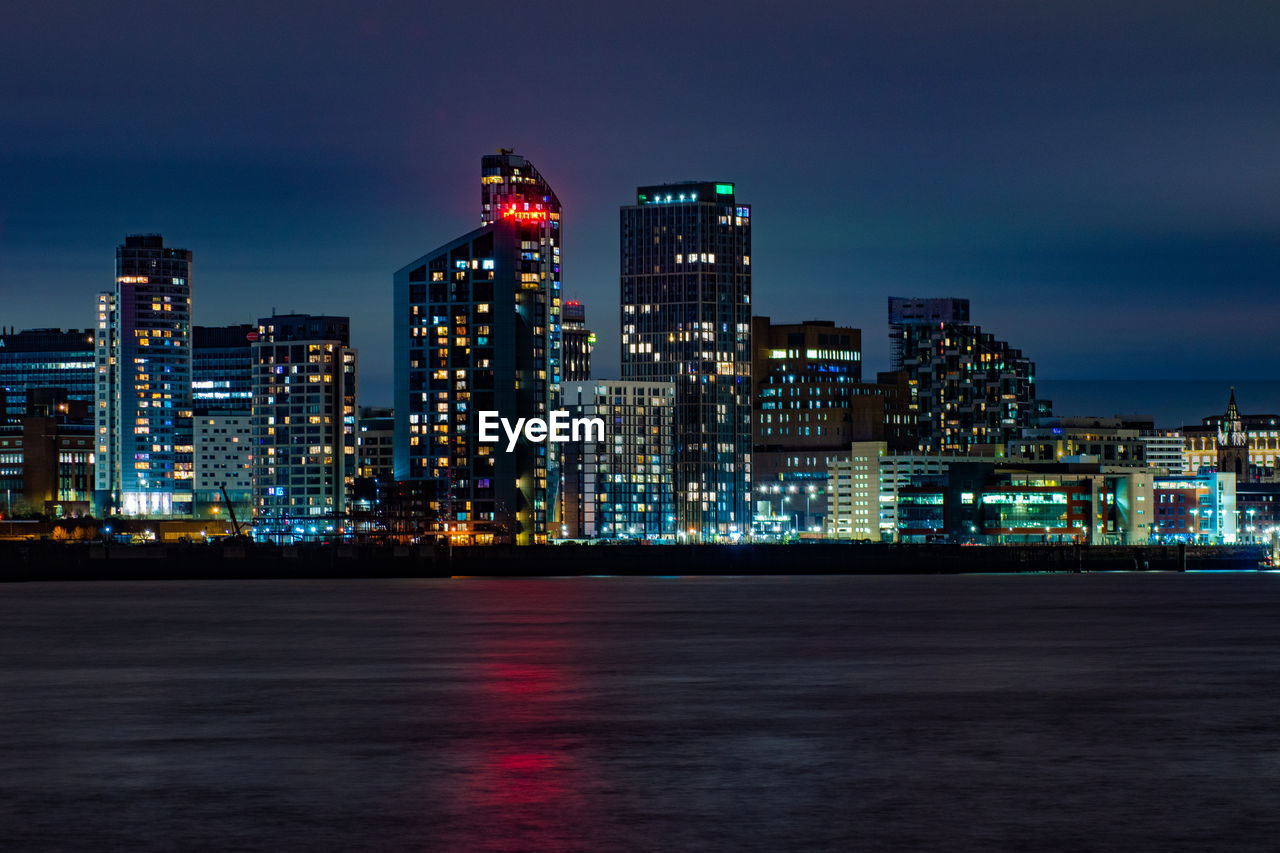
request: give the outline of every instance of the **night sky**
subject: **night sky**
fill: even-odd
[[[824,317],[863,328],[866,372],[886,368],[885,299],[889,294],[969,296],[974,320],[1029,353],[1043,378],[1276,379],[1280,334],[1280,3],[853,3],[435,4],[356,4],[312,1],[287,11],[234,1],[196,12],[177,4],[7,4],[0,30],[0,326],[89,327],[96,292],[112,286],[114,248],[128,232],[157,232],[195,254],[193,312],[197,324],[247,323],[273,310],[349,314],[361,360],[361,403],[391,403],[391,276],[398,267],[479,224],[479,157],[502,146],[529,157],[553,185],[565,207],[565,296],[583,299],[598,340],[595,375],[617,375],[618,206],[632,202],[637,184],[693,179],[734,181],[753,211],[754,310],[784,322]]]

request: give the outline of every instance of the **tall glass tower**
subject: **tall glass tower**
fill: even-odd
[[[749,533],[751,474],[751,207],[738,203],[732,183],[690,182],[637,188],[636,204],[621,208],[621,366],[625,380],[657,380],[675,382],[673,460],[677,534],[684,541],[730,540]]]
[[[546,418],[558,404],[562,362],[560,318],[560,203],[547,183],[526,159],[506,150],[482,158],[482,227],[437,248],[402,268],[394,275],[395,383],[395,479],[434,482],[440,532],[456,542],[533,544],[546,541],[557,502],[558,465],[552,444],[520,442],[510,454],[502,446],[478,442],[477,411],[493,410],[513,422],[518,418]]]
[[[98,431],[96,448],[100,512],[116,512],[132,516],[190,515],[193,495],[191,368],[191,251],[165,247],[162,235],[130,235],[116,250],[115,289],[98,297],[96,418]]]
[[[482,156],[481,168],[482,226],[503,220],[521,224],[522,238],[522,244],[522,260],[534,262],[542,297],[544,320],[540,325],[541,345],[546,354],[546,377],[534,377],[536,385],[546,385],[550,405],[554,406],[562,379],[561,322],[561,256],[562,236],[561,205],[553,190],[531,162],[507,149],[499,149],[498,154]]]

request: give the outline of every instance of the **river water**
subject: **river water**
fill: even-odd
[[[878,577],[704,578],[29,584],[0,586],[0,846],[12,850],[838,850],[1276,850],[1280,844],[1280,575],[1249,573]]]

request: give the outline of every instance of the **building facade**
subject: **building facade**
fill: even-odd
[[[65,389],[53,387],[28,388],[22,415],[0,425],[0,492],[4,502],[0,514],[5,518],[26,514],[37,514],[55,518],[91,515],[95,462],[93,424],[89,401],[71,398]]]
[[[569,300],[564,303],[562,315],[563,323],[562,328],[563,362],[564,366],[562,379],[566,382],[577,382],[590,380],[591,376],[590,360],[595,343],[595,336],[586,325],[585,309],[580,300]]]
[[[1233,472],[1219,473],[1207,472],[1202,474],[1173,476],[1155,476],[1154,481],[1154,521],[1152,533],[1158,542],[1194,542],[1214,544],[1231,544],[1237,541],[1238,520],[1236,501],[1237,483]]]
[[[250,323],[216,327],[194,326],[192,330],[192,403],[195,414],[217,411],[249,414],[252,407],[254,370],[252,344],[258,338],[257,326]]]
[[[847,456],[834,458],[828,469],[829,512],[825,522],[827,538],[877,542],[882,541],[881,525],[882,517],[880,494],[881,477],[880,462],[886,456],[887,446],[884,441],[852,442]]]
[[[910,395],[907,405],[914,417],[919,452],[965,452],[974,447],[1002,447],[1021,436],[1023,430],[1034,428],[1048,407],[1036,399],[1035,366],[1022,352],[971,323],[943,322],[930,323],[903,322],[902,327],[902,362]]]
[[[557,462],[547,443],[520,442],[508,453],[503,443],[481,442],[477,412],[491,411],[513,423],[519,418],[546,418],[557,403],[561,377],[560,296],[560,204],[549,186],[529,161],[505,151],[482,159],[483,226],[407,264],[394,275],[395,381],[395,479],[436,482],[439,498],[431,509],[440,519],[440,532],[456,542],[538,544],[548,538],[556,504]]]
[[[1236,494],[1237,531],[1239,539],[1250,542],[1273,542],[1280,531],[1280,483],[1236,483]]]
[[[95,399],[94,358],[95,330],[32,329],[18,332],[11,330],[0,333],[0,424],[7,418],[19,418],[24,412],[28,390],[44,388],[63,388],[68,400],[81,400],[92,407]]]
[[[253,434],[251,413],[217,409],[206,412],[197,412],[193,419],[194,449],[194,515],[198,518],[227,519],[233,509],[237,522],[247,525],[252,517],[253,507],[252,483],[253,471]],[[228,499],[232,506],[230,511],[227,505]]]
[[[253,519],[255,537],[269,541],[289,541],[330,536],[344,531],[347,497],[356,473],[356,406],[357,352],[350,347],[350,325],[348,317],[296,315],[269,316],[258,321],[258,339],[253,343],[254,393],[251,418]]]
[[[564,384],[562,402],[572,418],[598,418],[604,423],[604,435],[591,435],[587,432],[562,446],[560,537],[572,539],[595,538],[676,541],[672,457],[672,424],[675,388],[673,382],[600,380]]]
[[[1145,454],[1148,467],[1160,470],[1169,475],[1181,475],[1185,469],[1184,451],[1185,439],[1180,429],[1159,429],[1152,427],[1141,431],[1140,436],[1145,448]]]
[[[394,445],[395,425],[393,409],[374,407],[361,407],[358,425],[357,448],[357,478],[390,481],[394,478]]]
[[[897,541],[918,543],[937,542],[996,544],[1071,543],[1080,544],[1147,544],[1153,531],[1153,474],[1145,468],[1104,466],[1093,463],[1006,463],[954,461],[940,474],[916,476],[898,489],[896,511]]]
[[[900,370],[904,365],[905,328],[909,325],[965,324],[969,322],[969,299],[945,297],[937,298],[903,297],[888,297],[888,321],[891,371]]]
[[[772,538],[779,532],[810,537],[826,535],[828,511],[827,484],[830,465],[846,456],[851,442],[885,441],[890,433],[890,413],[898,406],[897,386],[861,382],[861,330],[837,326],[831,321],[808,321],[797,324],[775,324],[767,317],[757,316],[752,319],[753,367],[753,478],[755,493],[754,535]]]
[[[116,289],[99,295],[95,367],[96,470],[99,489],[96,497],[102,513],[159,517],[191,515],[193,499],[191,303],[192,252],[165,246],[161,235],[130,235],[116,251]]]
[[[1184,471],[1197,472],[1205,469],[1235,472],[1237,461],[1240,465],[1239,482],[1274,482],[1280,479],[1280,415],[1274,414],[1243,415],[1239,413],[1232,388],[1226,414],[1203,418],[1201,424],[1184,426],[1181,431],[1184,437]]]
[[[698,542],[747,536],[751,520],[751,208],[737,201],[733,183],[688,183],[638,187],[635,204],[620,208],[621,363],[623,379],[642,382],[663,381],[675,384],[674,449],[675,514],[681,535]]]
[[[1035,462],[1052,462],[1068,460],[1091,461],[1110,466],[1147,467],[1146,446],[1139,429],[1126,426],[1120,418],[1061,417],[1042,422],[1040,426],[1022,430],[1020,437],[1007,443],[1007,456]]]

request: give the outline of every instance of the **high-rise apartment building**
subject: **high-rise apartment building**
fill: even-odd
[[[330,534],[343,528],[347,497],[356,474],[356,404],[357,352],[350,347],[349,318],[336,316],[276,315],[258,320],[257,339],[253,344],[254,392],[252,415],[253,469],[253,516],[255,537],[275,541],[290,541]]]
[[[967,452],[976,447],[1000,452],[1046,414],[1048,404],[1035,398],[1035,364],[1018,350],[968,321],[928,321],[901,323],[901,360],[909,395],[907,406],[914,418],[919,452]]]
[[[504,443],[480,443],[477,412],[494,411],[514,424],[518,418],[546,418],[557,403],[561,371],[560,304],[560,205],[549,185],[526,159],[505,151],[482,158],[482,227],[452,241],[406,265],[394,275],[396,479],[436,482],[441,532],[457,542],[530,544],[546,540],[556,500],[557,462],[549,444],[521,441],[508,453]]]
[[[123,245],[117,247],[115,290],[99,295],[96,347],[95,403],[97,510],[135,516],[189,515],[192,510],[193,490],[191,374],[191,251],[166,247],[161,235],[128,235]]]
[[[238,324],[218,327],[192,326],[192,395],[193,411],[194,513],[197,517],[226,519],[232,509],[238,519],[247,523],[252,514],[252,472],[253,450],[251,413],[253,400],[254,362],[252,344],[258,337],[257,325]]]
[[[675,390],[673,382],[600,380],[564,384],[563,404],[572,418],[599,418],[605,424],[605,434],[597,437],[584,430],[580,437],[563,445],[560,526],[557,535],[574,539],[588,538],[676,540],[672,482],[672,414]]]
[[[675,386],[673,456],[676,518],[679,532],[697,542],[735,537],[749,533],[751,481],[751,208],[737,201],[733,183],[692,182],[639,187],[635,204],[620,208],[621,367],[624,380],[674,382]]]
[[[947,323],[969,323],[969,299],[947,297],[933,298],[907,297],[888,297],[888,320],[891,370],[900,370],[903,366],[904,327],[911,325]]]
[[[591,377],[590,359],[595,343],[595,334],[586,326],[585,309],[580,300],[569,300],[564,303],[562,317],[563,382],[588,381]]]
[[[535,388],[544,391],[549,405],[553,405],[558,386],[562,380],[561,259],[562,235],[561,205],[552,188],[530,161],[508,149],[500,149],[496,155],[483,155],[481,163],[481,221],[483,226],[498,222],[515,222],[521,225],[522,288],[531,290],[536,281],[538,294],[533,303],[533,343],[536,349],[542,349],[546,376],[533,376]]]
[[[7,418],[18,418],[24,414],[28,390],[44,388],[60,388],[66,390],[66,399],[83,401],[91,406],[95,401],[94,366],[94,330],[33,329],[16,332],[12,330],[0,331],[0,424]]]

